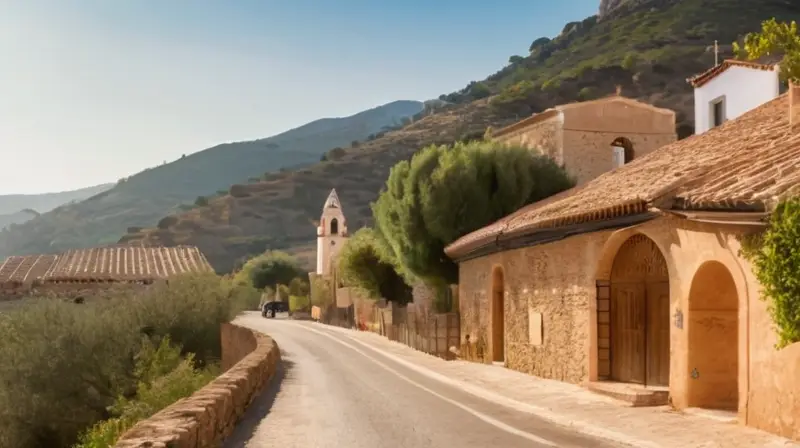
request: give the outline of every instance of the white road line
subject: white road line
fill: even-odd
[[[490,416],[475,410],[457,401],[444,396],[415,381],[396,371],[389,366],[354,346],[334,337],[328,333],[311,328],[306,327],[308,330],[324,336],[360,354],[403,380],[432,395],[465,411],[479,419],[504,431],[509,433],[546,446],[557,447],[556,443],[530,433],[526,432],[504,423]]]
[[[607,429],[583,421],[573,420],[541,407],[511,399],[501,395],[473,385],[458,381],[405,360],[393,354],[384,352],[347,334],[351,331],[337,327],[330,327],[330,331],[320,331],[293,321],[286,322],[323,335],[339,342],[331,333],[335,332],[341,334],[348,339],[416,372],[438,381],[452,386],[478,397],[511,409],[531,414],[565,428],[569,428],[585,435],[596,437],[620,444],[640,448],[664,448],[660,444],[630,436],[630,435]]]

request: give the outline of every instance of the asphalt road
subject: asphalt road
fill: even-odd
[[[456,387],[441,382],[406,367],[385,356],[348,341],[348,336],[319,324],[278,319],[265,319],[254,313],[240,319],[239,323],[268,334],[276,340],[282,351],[282,364],[269,387],[253,405],[226,444],[226,448],[249,447],[391,448],[398,447],[421,448],[430,447],[443,448],[584,447],[601,448],[617,446],[610,443],[586,437],[523,412],[516,411],[477,397]]]

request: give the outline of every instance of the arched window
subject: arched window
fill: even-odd
[[[611,145],[614,151],[613,158],[614,156],[614,169],[622,165],[629,163],[635,159],[635,153],[632,142],[628,139],[624,137],[618,137],[613,141]]]
[[[331,221],[330,233],[333,235],[339,234],[338,233],[338,220],[335,218],[334,217]]]

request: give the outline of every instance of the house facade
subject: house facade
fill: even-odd
[[[688,80],[694,90],[695,134],[701,134],[729,120],[734,119],[746,112],[777,97],[780,93],[779,65],[774,63],[761,63],[733,60],[725,60],[720,64]]]
[[[491,137],[496,141],[529,147],[549,156],[564,167],[576,180],[579,185],[676,140],[675,123],[675,112],[617,95],[592,101],[557,106],[494,132]]]
[[[794,87],[786,94],[721,125],[717,130],[672,143],[557,196],[529,206],[455,242],[445,250],[460,266],[459,302],[462,342],[469,336],[478,362],[495,363],[538,376],[576,383],[640,405],[671,404],[678,408],[707,408],[731,411],[742,423],[800,440],[800,343],[776,351],[777,338],[750,262],[740,255],[742,237],[761,230],[775,202],[800,188],[800,179],[793,175],[800,152],[800,91]]]

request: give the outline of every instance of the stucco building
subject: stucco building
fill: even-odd
[[[496,131],[491,135],[494,140],[505,143],[522,145],[542,152],[564,166],[580,185],[604,173],[645,155],[662,146],[676,141],[675,112],[617,95],[591,101],[557,106]]]
[[[465,236],[447,248],[446,253],[460,264],[459,300],[462,341],[468,336],[477,345],[478,361],[503,363],[506,367],[539,376],[576,383],[640,404],[672,404],[679,409],[693,407],[728,410],[743,423],[790,437],[800,438],[800,343],[776,351],[777,338],[750,263],[739,254],[741,236],[760,231],[776,202],[800,190],[797,168],[800,157],[800,88],[792,86],[791,91],[705,133],[672,143],[548,200],[533,204],[487,227]]]
[[[325,277],[331,276],[335,259],[348,236],[345,217],[336,190],[332,189],[323,206],[319,225],[317,228],[317,255],[316,274]]]

